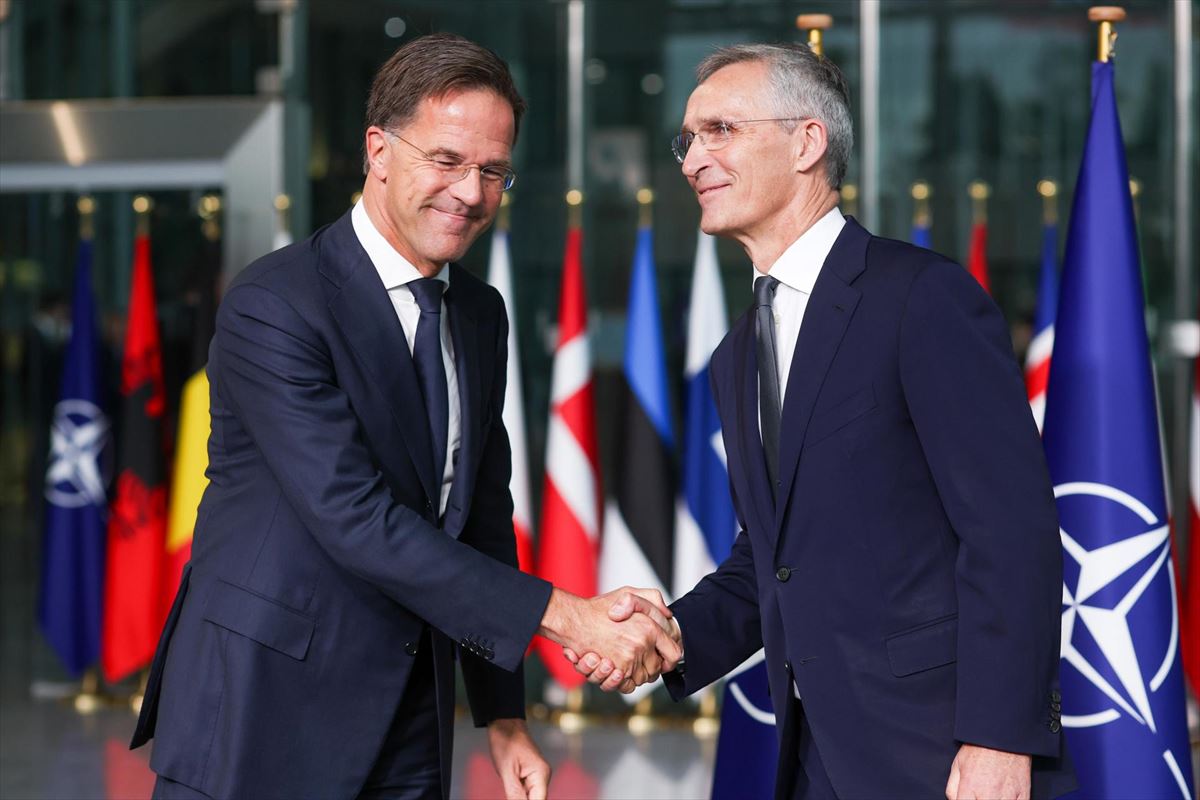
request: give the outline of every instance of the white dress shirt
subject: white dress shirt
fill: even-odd
[[[407,283],[425,277],[391,246],[371,221],[360,198],[352,210],[351,217],[354,231],[380,277],[399,320],[412,356],[420,309]],[[461,409],[452,341],[444,298],[442,302],[440,336],[443,360],[448,384],[448,413],[447,450],[439,503],[439,515],[444,514],[455,473],[455,464],[461,441]],[[449,287],[449,265],[444,265],[435,278],[444,282]]]
[[[815,223],[784,251],[766,273],[780,281],[772,305],[774,319],[781,408],[784,401],[796,344],[808,302],[821,269],[845,223],[845,218],[836,206]],[[755,280],[764,274],[756,264],[753,276]],[[794,682],[792,691],[797,699],[801,697],[798,687]],[[781,419],[781,430],[786,421]],[[761,432],[761,407],[760,403],[760,428]]]
[[[784,402],[795,348],[809,298],[821,269],[845,223],[845,219],[836,206],[816,222],[783,252],[773,265],[768,266],[766,273],[779,281],[772,306],[774,320],[781,407]],[[755,265],[754,280],[763,275],[762,267]]]

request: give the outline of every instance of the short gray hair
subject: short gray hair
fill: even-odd
[[[697,67],[697,84],[703,83],[720,69],[737,63],[760,62],[768,67],[768,84],[775,115],[788,118],[814,118],[824,122],[828,141],[825,159],[828,182],[833,189],[841,188],[853,146],[853,131],[848,86],[840,69],[828,58],[816,55],[807,44],[778,44],[752,43],[724,47],[705,58]],[[782,123],[790,129],[794,129],[794,123]]]

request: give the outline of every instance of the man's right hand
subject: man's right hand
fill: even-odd
[[[594,656],[597,666],[609,665],[610,669],[604,677],[588,678],[607,690],[620,689],[628,693],[638,685],[654,679],[664,670],[672,670],[681,657],[680,647],[672,636],[671,613],[661,601],[656,604],[634,593],[634,589],[624,588],[586,600],[555,587],[538,632],[564,647],[564,652],[584,653],[584,664]],[[630,604],[639,612],[611,613]]]
[[[669,662],[663,660],[659,663],[644,663],[644,672],[637,672],[633,675],[622,674],[611,661],[594,652],[578,653],[568,647],[564,647],[564,655],[588,681],[607,691],[619,690],[627,694],[641,684],[657,679],[662,672],[674,669],[679,659]],[[682,640],[680,628],[665,603],[660,592],[654,589],[636,589],[625,587],[601,597],[617,599],[608,610],[609,618],[620,623],[640,615],[651,618],[673,642],[680,647],[680,659],[682,655]]]

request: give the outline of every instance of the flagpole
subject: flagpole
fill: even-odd
[[[1114,23],[1123,21],[1126,17],[1126,11],[1120,6],[1093,6],[1088,9],[1088,17],[1090,21],[1099,23],[1098,30],[1098,49],[1097,60],[1102,63],[1108,62],[1115,53],[1115,46],[1117,35],[1114,27]]]
[[[501,198],[501,204],[497,216],[495,225],[498,231],[508,233],[510,226],[512,196],[508,193],[504,193]]]
[[[94,199],[91,195],[85,194],[80,196],[77,202],[77,209],[80,216],[79,235],[80,239],[89,241],[93,239],[94,235],[94,215],[96,204]]]
[[[858,218],[859,213],[858,206],[858,189],[857,184],[847,183],[841,187],[841,207],[844,215]]]
[[[1056,182],[1050,179],[1042,179],[1037,184],[1037,192],[1043,199],[1043,225],[1053,225],[1057,223],[1057,196],[1058,188]]]
[[[135,232],[137,236],[145,236],[149,235],[150,225],[149,215],[153,207],[153,200],[147,195],[136,195],[132,202],[132,206],[136,216]]]
[[[568,206],[568,228],[574,228],[581,227],[582,221],[582,214],[583,192],[578,189],[570,189],[565,196],[565,200]]]
[[[653,192],[649,187],[644,187],[638,190],[636,198],[639,205],[638,228],[647,228],[651,227],[653,220],[653,215],[652,206],[654,198]]]
[[[911,184],[910,194],[914,202],[913,227],[931,228],[931,213],[930,206],[931,188],[928,182],[921,180]]]
[[[802,14],[797,16],[795,23],[799,30],[807,32],[808,43],[811,50],[818,56],[823,56],[823,32],[833,26],[832,16],[828,14]]]
[[[971,182],[968,187],[968,193],[972,201],[972,219],[974,225],[987,224],[987,201],[991,193],[989,185],[985,182],[980,180],[976,180]]]

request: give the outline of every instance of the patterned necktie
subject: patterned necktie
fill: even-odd
[[[420,314],[413,346],[413,358],[427,413],[431,435],[435,486],[439,487],[439,495],[436,499],[440,508],[440,489],[443,477],[447,447],[449,406],[447,380],[441,343],[441,318],[442,298],[446,285],[443,281],[433,278],[420,278],[407,283],[420,309]]]
[[[779,473],[779,450],[781,415],[781,402],[774,320],[772,303],[779,281],[769,276],[760,276],[755,281],[754,288],[760,415],[761,436],[772,493],[776,493]]]

